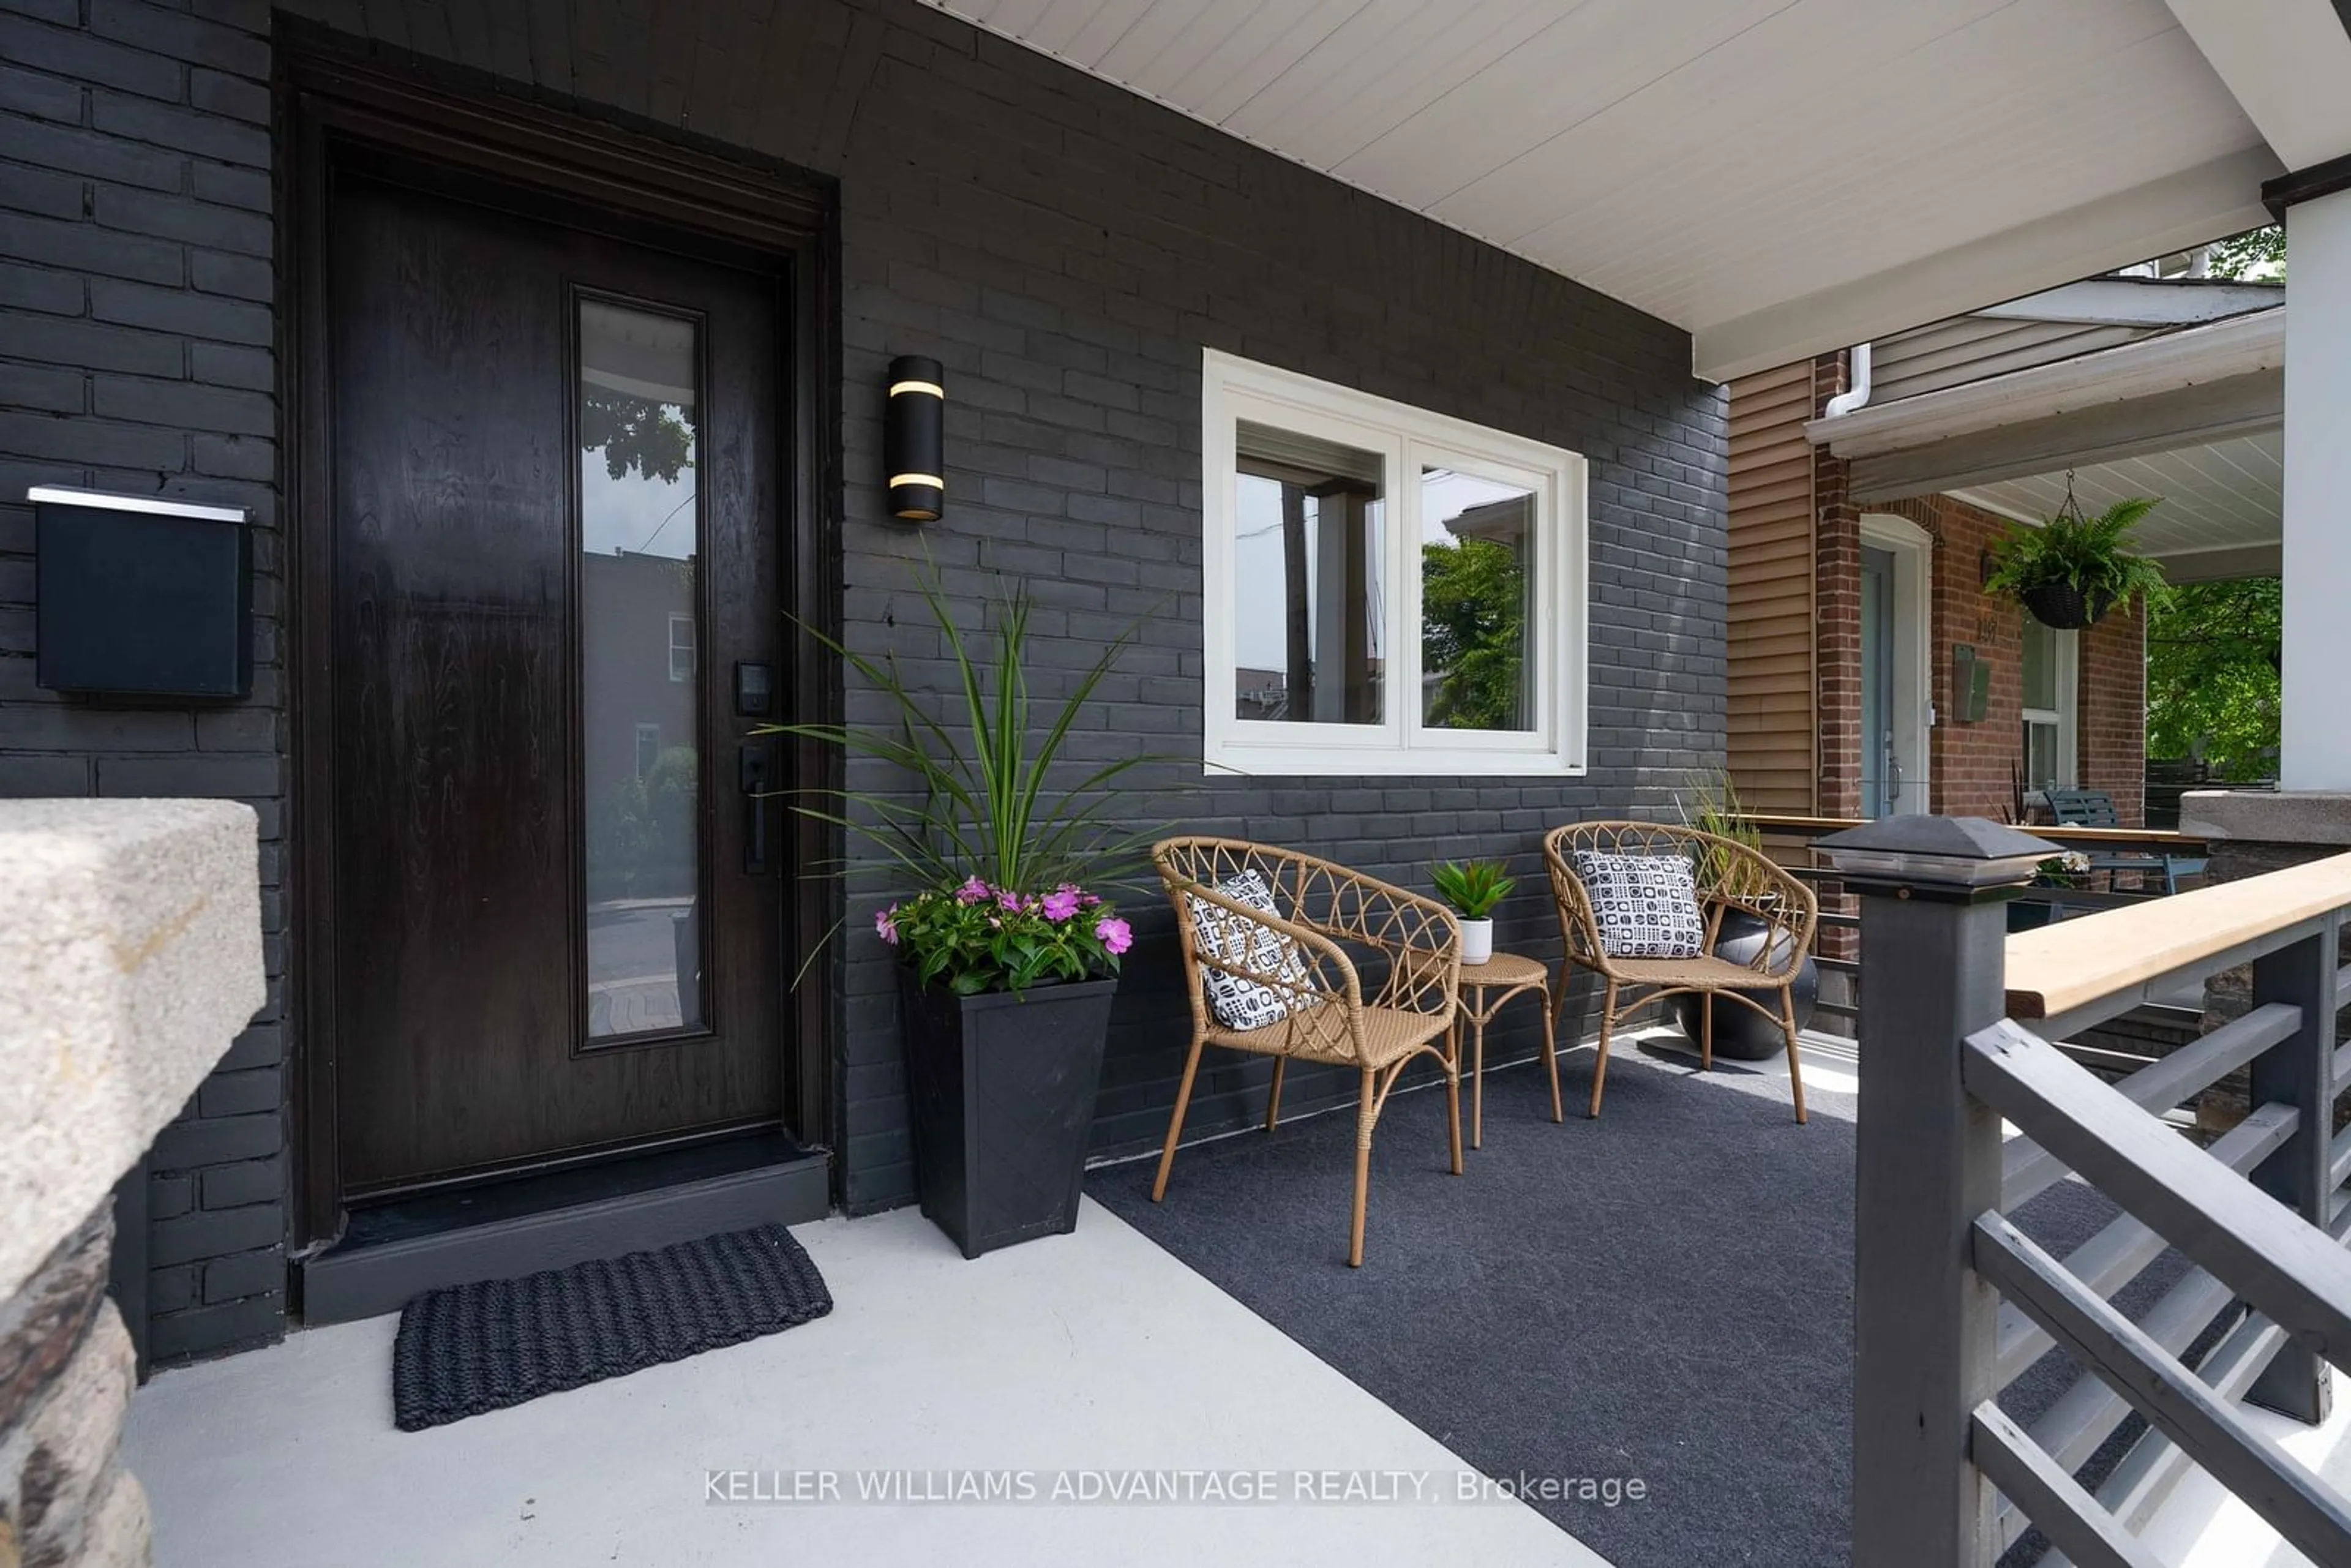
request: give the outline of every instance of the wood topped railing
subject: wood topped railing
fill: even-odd
[[[2213,885],[2011,935],[2006,938],[2006,1005],[2009,1017],[2022,1020],[2062,1019],[2105,1002],[2142,993],[2154,982],[2210,959],[2216,967],[2231,967],[2297,938],[2299,926],[2351,904],[2351,852],[2254,878]]]

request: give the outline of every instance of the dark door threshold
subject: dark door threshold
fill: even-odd
[[[634,1155],[453,1190],[434,1191],[356,1208],[336,1246],[299,1264],[302,1317],[310,1325],[352,1321],[397,1311],[417,1293],[438,1287],[522,1275],[601,1258],[610,1258],[764,1223],[800,1224],[825,1218],[829,1206],[828,1157],[776,1131]]]

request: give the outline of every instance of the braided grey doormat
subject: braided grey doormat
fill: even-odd
[[[829,1313],[833,1302],[817,1267],[782,1226],[768,1225],[607,1260],[598,1260],[517,1278],[436,1289],[413,1299],[402,1312],[392,1359],[395,1418],[399,1430],[416,1431],[781,1331]]]

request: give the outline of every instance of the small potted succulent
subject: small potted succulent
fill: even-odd
[[[1016,588],[992,607],[993,656],[973,654],[935,576],[919,585],[955,674],[946,709],[906,685],[893,659],[871,660],[820,635],[886,703],[887,719],[873,725],[806,724],[769,727],[880,761],[917,789],[836,788],[819,791],[830,804],[799,808],[878,846],[911,894],[884,902],[872,914],[873,931],[896,954],[912,1147],[920,1207],[968,1257],[1028,1239],[1073,1230],[1120,963],[1134,941],[1130,926],[1103,895],[1155,834],[1116,828],[1120,775],[1153,758],[1134,753],[1092,768],[1060,765],[1063,742],[1134,631],[1110,643],[1044,723],[1032,719],[1025,656],[1030,599]]]
[[[1466,965],[1481,965],[1490,960],[1493,951],[1493,911],[1515,888],[1515,880],[1507,874],[1506,865],[1500,861],[1471,861],[1464,862],[1438,862],[1431,867],[1432,881],[1437,894],[1459,915],[1463,936],[1461,962]]]
[[[2160,502],[2155,497],[2121,499],[2095,517],[2085,516],[2068,487],[2065,506],[2039,527],[2016,528],[1992,548],[1991,570],[1983,581],[1984,591],[2011,596],[2043,624],[2060,630],[2088,628],[2116,606],[2143,593],[2158,601],[2168,591],[2161,567],[2152,559],[2127,552],[2130,529]]]

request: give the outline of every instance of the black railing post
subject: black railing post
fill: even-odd
[[[2054,846],[1983,819],[1885,818],[1820,841],[1847,888],[1860,894],[1861,960],[1865,969],[1857,1033],[1860,1062],[1855,1184],[1855,1373],[1852,1562],[1859,1568],[1987,1568],[2000,1554],[1992,1490],[1968,1457],[1971,1414],[1994,1394],[1997,1296],[1970,1266],[1971,1224],[2001,1200],[2001,1120],[1962,1087],[1962,1040],[2004,1016],[2005,905]]]
[[[2296,1129],[2287,1143],[2252,1173],[2252,1182],[2321,1229],[2327,1228],[2334,1184],[2329,1179],[2334,1135],[2335,998],[2340,914],[2327,916],[2317,932],[2257,959],[2252,967],[2252,1006],[2285,1002],[2302,1010],[2302,1024],[2295,1033],[2256,1059],[2251,1066],[2251,1105],[2279,1103],[2294,1107]],[[2310,1424],[2325,1421],[2331,1403],[2327,1364],[2310,1347],[2289,1341],[2247,1392],[2248,1400]]]

